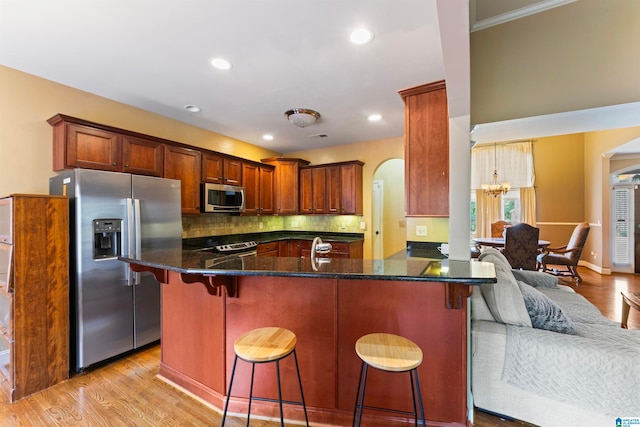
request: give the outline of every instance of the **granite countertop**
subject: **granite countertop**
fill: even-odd
[[[237,276],[268,276],[322,278],[357,279],[404,281],[451,282],[472,284],[492,283],[496,281],[493,264],[474,261],[461,261],[415,258],[371,260],[335,258],[322,259],[315,263],[309,258],[240,256],[234,255],[224,255],[203,251],[173,249],[144,251],[138,258],[119,257],[121,260],[149,267],[191,274]]]
[[[332,233],[318,232],[296,231],[277,231],[275,232],[253,233],[203,237],[183,239],[183,249],[188,250],[200,250],[214,247],[218,245],[222,245],[248,241],[256,241],[258,244],[284,240],[312,240],[319,235],[323,241],[330,242],[342,242],[349,243],[364,240],[364,234],[356,233]]]

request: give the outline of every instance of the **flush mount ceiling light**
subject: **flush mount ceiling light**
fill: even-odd
[[[317,119],[321,117],[320,113],[313,110],[301,108],[299,109],[292,109],[285,112],[285,117],[293,124],[298,127],[303,128],[315,123]]]
[[[374,33],[370,30],[366,28],[360,28],[351,32],[350,37],[350,41],[354,44],[359,45],[363,45],[371,42],[374,37]]]
[[[215,68],[221,70],[228,70],[232,68],[232,66],[230,62],[222,58],[217,57],[219,58],[213,58],[210,60],[210,64]]]

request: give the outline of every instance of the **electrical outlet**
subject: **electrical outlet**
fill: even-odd
[[[365,221],[361,221],[359,226],[362,231],[366,230],[366,223]]]
[[[427,226],[425,225],[417,225],[416,228],[416,236],[427,236]]]

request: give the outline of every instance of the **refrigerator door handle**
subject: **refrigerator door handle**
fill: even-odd
[[[135,227],[133,226],[135,217],[134,210],[134,200],[130,198],[126,198],[127,218],[127,243],[128,251],[127,255],[129,258],[133,258],[135,253],[134,240]],[[133,286],[135,283],[137,273],[133,272],[130,267],[129,263],[126,263],[127,286]]]
[[[134,255],[136,258],[140,257],[142,251],[141,222],[141,216],[140,199],[133,199],[134,217]],[[135,273],[134,271],[133,276],[134,280],[133,285],[139,285],[141,280],[141,273]]]

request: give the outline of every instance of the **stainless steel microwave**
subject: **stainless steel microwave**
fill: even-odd
[[[235,213],[243,212],[245,207],[245,191],[243,187],[227,185],[207,183],[203,183],[201,194],[201,208],[202,212],[210,212],[214,213],[218,212]]]

